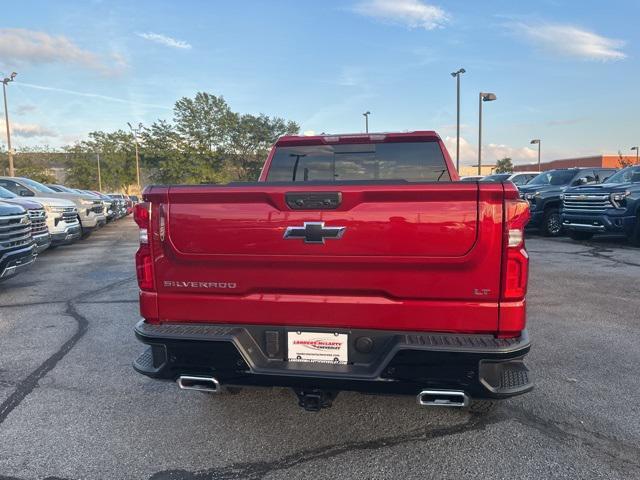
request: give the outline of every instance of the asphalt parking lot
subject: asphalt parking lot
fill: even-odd
[[[535,376],[536,389],[530,394],[507,401],[486,417],[456,410],[419,408],[413,398],[341,394],[332,408],[313,415],[297,407],[292,394],[285,390],[245,390],[238,394],[217,396],[181,391],[173,384],[153,381],[134,372],[130,363],[142,349],[131,331],[138,318],[137,291],[132,255],[137,246],[137,229],[131,219],[107,226],[79,244],[46,252],[29,271],[0,285],[0,479],[158,479],[457,478],[640,478],[640,341],[640,251],[612,239],[579,244],[566,239],[529,238],[528,246],[532,261],[529,300],[529,328],[534,344],[528,363]]]

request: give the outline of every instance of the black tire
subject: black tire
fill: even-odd
[[[91,230],[87,230],[82,224],[80,217],[77,217],[80,224],[81,230],[81,239],[85,239],[88,238],[91,233]]]
[[[631,233],[628,237],[629,242],[634,246],[639,247],[640,247],[640,213],[636,218],[635,225]]]
[[[555,207],[552,207],[545,210],[544,215],[542,227],[541,229],[544,236],[553,237],[559,237],[562,233],[562,226],[560,214],[559,209]]]
[[[579,231],[573,230],[569,232],[569,237],[573,240],[580,241],[584,241],[589,240],[595,235],[591,232]]]
[[[497,405],[497,401],[491,400],[472,400],[470,404],[468,409],[470,413],[479,414],[487,414],[494,410]]]

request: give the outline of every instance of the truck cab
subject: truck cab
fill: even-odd
[[[640,165],[625,168],[610,176],[604,183],[596,185],[583,185],[567,189],[562,196],[562,208],[561,213],[563,227],[568,231],[571,238],[578,240],[588,240],[595,234],[624,234],[633,245],[640,246]]]
[[[575,186],[599,184],[615,173],[616,169],[602,168],[569,168],[565,169],[554,169],[540,173],[525,185],[519,187],[520,197],[527,200],[530,204],[531,218],[528,228],[537,229],[545,236],[556,237],[563,233],[563,226],[560,215],[561,201],[561,195],[567,189]]]

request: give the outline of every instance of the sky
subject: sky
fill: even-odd
[[[298,122],[303,132],[357,133],[364,129],[363,112],[370,111],[370,131],[437,130],[455,156],[456,84],[450,73],[462,67],[467,71],[461,78],[461,163],[475,163],[478,141],[478,92],[495,92],[497,100],[483,106],[483,161],[510,156],[519,164],[537,159],[537,147],[529,141],[540,137],[543,160],[617,152],[630,153],[629,148],[640,143],[640,27],[640,0],[526,1],[411,0],[131,1],[24,1],[5,4],[0,24],[0,74],[19,73],[7,89],[14,148],[37,145],[58,147],[83,139],[89,131],[127,129],[127,122],[149,124],[158,119],[171,119],[174,101],[201,91],[223,96],[234,111],[283,117]]]

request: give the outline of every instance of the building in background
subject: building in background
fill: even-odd
[[[544,162],[541,163],[541,171],[562,168],[587,167],[621,168],[620,159],[631,164],[635,164],[636,160],[636,155],[630,155],[606,154],[593,156],[562,159]],[[537,171],[538,167],[537,163],[531,163],[529,164],[520,164],[514,166],[514,171]]]
[[[477,169],[477,165],[461,165],[460,167],[459,176],[463,177],[464,176],[474,176],[478,175]],[[496,164],[488,164],[486,165],[482,165],[481,170],[481,175],[485,176],[494,173],[494,169],[496,168]]]

